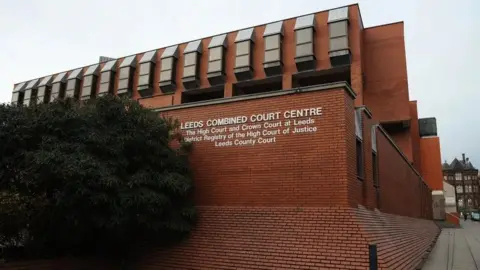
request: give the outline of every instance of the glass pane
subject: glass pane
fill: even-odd
[[[209,61],[219,60],[223,57],[222,56],[223,47],[218,47],[214,48],[211,48],[209,51]]]
[[[122,68],[120,69],[120,73],[119,78],[121,79],[125,79],[129,78],[130,70],[130,68],[128,67],[124,67],[126,68]]]
[[[109,72],[103,72],[101,75],[101,83],[105,83],[110,81],[111,73]]]
[[[307,43],[305,44],[297,45],[296,48],[296,57],[309,56],[313,55],[313,44],[311,43]]]
[[[329,34],[330,38],[336,37],[345,36],[348,34],[348,25],[347,21],[337,21],[339,22],[331,23],[329,25]]]
[[[162,82],[167,81],[171,81],[172,79],[172,71],[170,70],[165,70],[160,73],[160,81]]]
[[[236,44],[236,54],[237,56],[241,55],[245,55],[249,53],[250,51],[250,47],[251,41],[249,40],[241,42],[240,42]]]
[[[189,66],[184,68],[184,73],[183,77],[188,77],[195,76],[195,65],[191,66]]]
[[[93,79],[91,75],[84,77],[83,84],[83,86],[88,86],[92,85],[92,81]]]
[[[220,60],[215,61],[209,62],[208,68],[208,72],[217,72],[222,70],[222,61]]]
[[[82,96],[90,96],[91,94],[91,90],[93,90],[89,87],[84,87],[82,90]]]
[[[311,28],[306,28],[304,29],[303,29],[295,31],[296,39],[296,44],[301,44],[309,42],[312,42],[313,38],[313,29]]]
[[[45,95],[46,87],[44,86],[42,86],[38,88],[37,96],[43,96]]]
[[[250,58],[249,55],[245,55],[243,56],[237,56],[235,62],[235,66],[236,68],[241,67],[247,67],[249,66],[249,62]]]
[[[128,89],[128,79],[121,79],[123,80],[119,80],[118,87],[118,89]]]
[[[69,90],[73,90],[75,89],[76,81],[77,80],[69,80],[67,83],[67,88],[65,89]]]
[[[66,97],[74,97],[74,90],[67,90],[66,93]]]
[[[27,89],[29,90],[26,90],[24,95],[24,99],[30,99],[31,95],[31,89]]]
[[[264,62],[268,62],[279,61],[280,59],[280,50],[270,50],[265,52],[265,57]]]
[[[19,93],[17,92],[13,92],[12,97],[11,103],[12,102],[17,102],[18,100]]]
[[[37,96],[37,102],[36,100],[37,104],[41,104],[45,102],[45,96],[43,95],[39,96]]]
[[[184,64],[185,68],[187,66],[195,65],[196,63],[196,57],[197,53],[195,52],[193,53],[189,53],[185,55],[184,56]]]
[[[171,57],[167,57],[169,58],[165,58],[161,60],[161,70],[168,70],[172,69],[173,62],[173,58]]]
[[[343,50],[348,49],[348,40],[346,36],[342,37],[334,38],[330,39],[330,51],[332,51]]]
[[[55,83],[57,84],[53,84],[52,87],[52,93],[57,93],[57,95],[60,91],[60,83]]]
[[[139,76],[139,80],[138,85],[140,86],[145,85],[149,85],[149,74],[145,74],[147,75],[143,75]]]
[[[59,92],[54,93],[53,91],[51,94],[51,99],[52,101],[58,98],[59,98]]]
[[[147,63],[142,63],[140,66],[140,70],[139,74],[142,75],[146,75],[150,73],[150,71],[151,63],[149,62]]]
[[[102,83],[100,86],[99,92],[102,93],[107,93],[109,90],[109,83]]]
[[[275,35],[271,36],[265,37],[265,50],[276,49],[278,49],[280,44],[280,35]]]

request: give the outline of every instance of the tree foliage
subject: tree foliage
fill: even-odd
[[[192,180],[187,157],[186,146],[178,132],[178,122],[161,117],[133,101],[106,96],[83,106],[69,100],[28,107],[0,105],[0,245],[7,247],[22,245],[27,250],[56,254],[64,252],[71,254],[82,252],[124,249],[144,239],[171,240],[171,236],[180,236],[189,232],[195,222],[195,209],[192,203]]]

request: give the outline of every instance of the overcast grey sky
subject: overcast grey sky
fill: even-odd
[[[162,47],[237,29],[353,3],[359,3],[365,27],[400,21],[404,21],[408,68],[410,100],[418,100],[420,117],[436,117],[442,149],[442,159],[452,159],[465,151],[476,166],[480,168],[480,89],[480,74],[478,67],[480,60],[480,19],[478,15],[480,0],[371,0],[359,1],[337,0],[192,0],[173,1],[169,0],[104,0],[72,0],[68,1],[52,0],[18,0],[14,1],[0,0],[0,102],[9,102],[14,83],[98,62],[99,55],[118,57]]]

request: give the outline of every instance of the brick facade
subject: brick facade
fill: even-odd
[[[200,222],[188,240],[171,249],[148,252],[130,265],[135,269],[319,269],[367,269],[369,264],[368,244],[377,244],[380,269],[412,269],[419,263],[439,232],[432,220],[432,200],[431,189],[421,176],[436,174],[437,168],[425,168],[437,158],[430,155],[430,150],[439,151],[439,145],[429,143],[419,136],[417,103],[409,100],[403,22],[364,29],[358,5],[350,5],[348,9],[348,44],[351,61],[347,66],[334,66],[329,55],[330,38],[328,21],[329,11],[315,12],[315,30],[313,52],[315,68],[309,71],[316,82],[299,88],[299,71],[296,65],[295,17],[283,21],[282,72],[277,78],[269,78],[264,70],[265,50],[264,25],[255,26],[255,43],[251,53],[253,78],[247,82],[252,84],[279,79],[279,87],[270,93],[242,96],[234,95],[239,82],[234,74],[237,31],[226,33],[225,80],[220,86],[223,98],[186,104],[183,95],[193,91],[213,90],[207,77],[210,37],[202,39],[198,89],[187,90],[182,83],[185,43],[178,45],[178,64],[174,67],[176,88],[173,93],[163,93],[159,85],[163,48],[157,49],[156,63],[153,75],[153,95],[141,98],[138,92],[139,68],[133,74],[132,98],[163,115],[178,119],[183,123],[240,116],[279,112],[280,118],[259,123],[261,127],[240,132],[263,132],[265,122],[276,123],[280,121],[282,126],[265,128],[271,132],[279,130],[281,134],[260,135],[275,142],[269,143],[254,138],[255,145],[227,145],[226,141],[246,140],[228,129],[236,125],[203,128],[208,134],[182,132],[189,138],[202,137],[201,141],[195,141],[191,160],[196,186],[195,200],[199,208]],[[321,114],[289,120],[314,120],[308,126],[317,128],[317,132],[297,133],[283,134],[286,129],[284,111],[321,107]],[[356,112],[361,114],[362,176],[357,175]],[[210,142],[204,139],[218,134],[232,137]],[[374,171],[373,144],[376,144],[377,171]],[[119,75],[117,71],[112,85],[117,94]],[[32,268],[26,267],[20,269],[57,269],[57,266]],[[116,62],[117,69],[124,61],[123,57]],[[144,53],[134,55],[138,62]],[[379,186],[373,183],[376,174]],[[51,262],[41,262],[47,265],[56,265]]]
[[[353,109],[353,100],[344,89],[330,89],[329,90],[280,96],[215,105],[204,106],[168,111],[161,114],[179,119],[183,122],[203,120],[241,115],[248,116],[261,113],[322,106],[323,116],[313,118],[318,129],[316,133],[281,135],[276,137],[276,143],[247,146],[214,147],[212,142],[195,142],[191,158],[194,172],[197,194],[197,204],[203,205],[281,206],[348,206],[347,183],[348,174],[347,157],[347,121],[352,125]],[[274,124],[278,121],[268,121]],[[274,131],[277,127],[268,129]]]

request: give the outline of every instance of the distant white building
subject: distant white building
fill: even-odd
[[[455,187],[447,182],[445,181],[444,180],[443,186],[444,190],[445,202],[445,212],[448,213],[453,213],[457,212],[456,202],[455,191]]]

